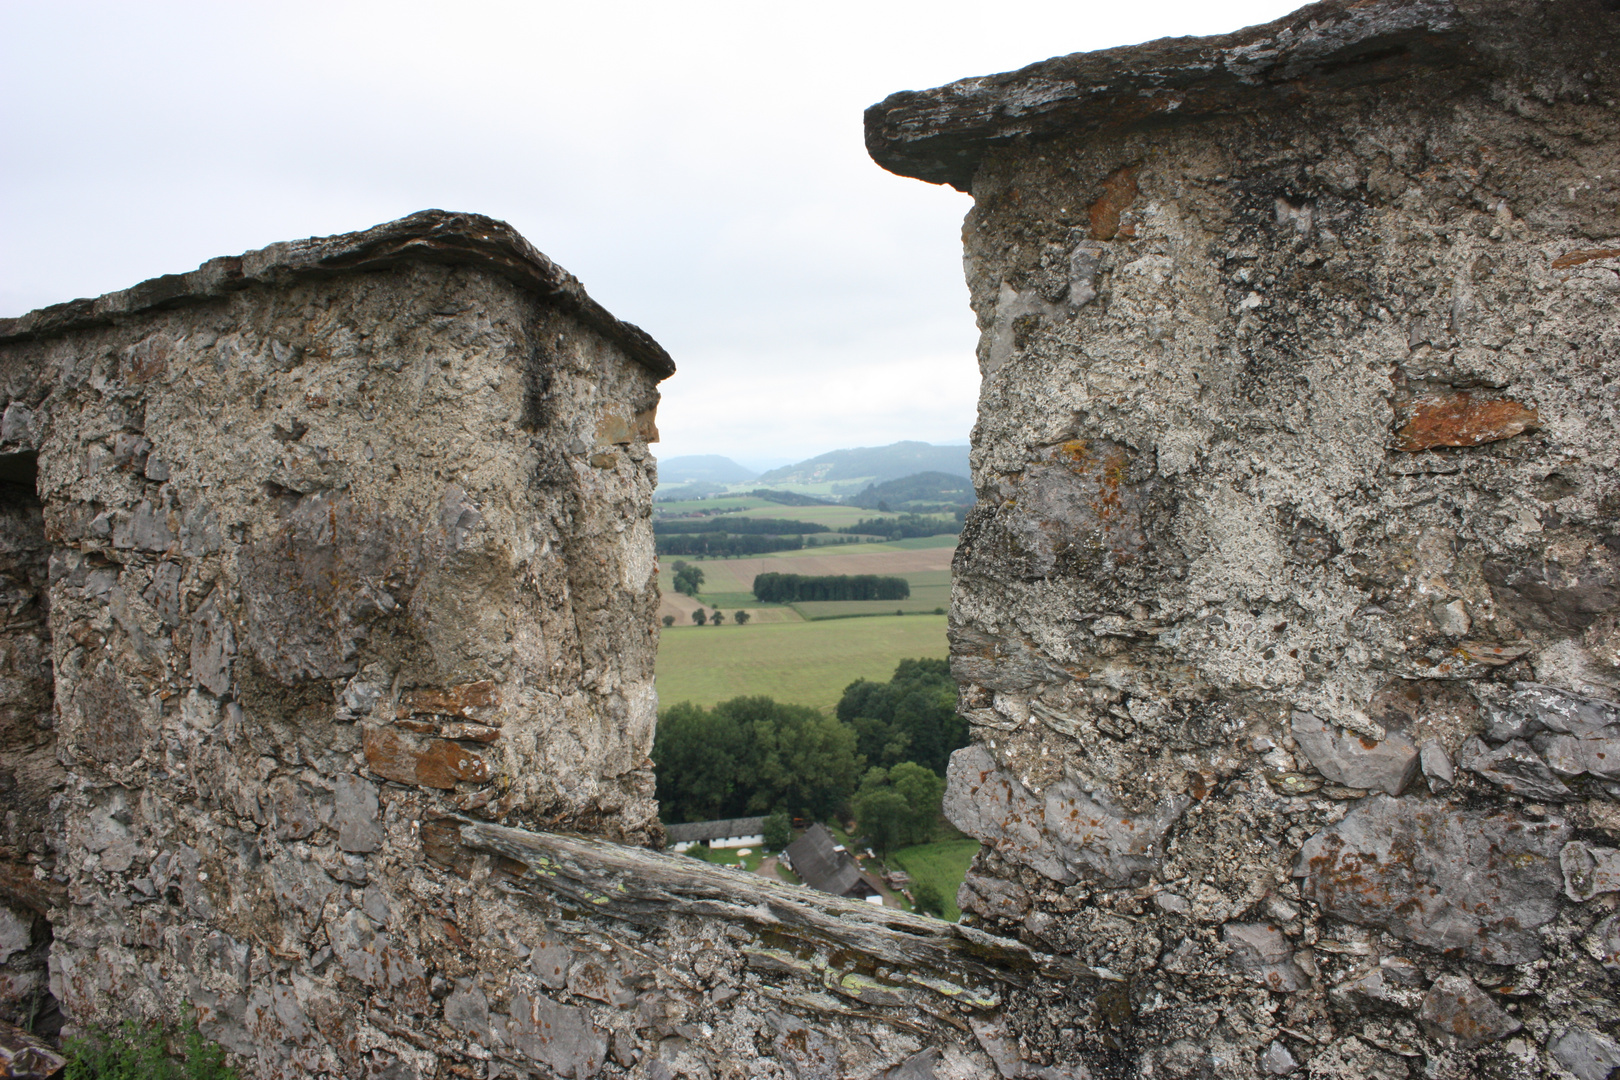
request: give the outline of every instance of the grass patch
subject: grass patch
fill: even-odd
[[[716,512],[749,511],[779,505],[766,500],[749,496],[737,496],[720,498],[662,501],[655,502],[655,512],[660,516],[693,513],[701,511]],[[779,515],[760,515],[764,516],[781,516]]]
[[[960,917],[960,911],[956,904],[956,894],[965,876],[966,871],[980,846],[977,840],[966,838],[940,841],[899,849],[891,854],[888,861],[912,876],[913,888],[924,883],[931,883],[937,888],[944,903],[946,919],[955,923]]]
[[[157,1024],[143,1025],[132,1020],[110,1029],[96,1029],[86,1036],[68,1039],[63,1049],[67,1062],[64,1080],[240,1080],[236,1070],[227,1066],[225,1049],[200,1034],[194,1014],[188,1014],[180,1026],[167,1030]]]
[[[790,605],[778,604],[763,604],[756,600],[751,592],[701,592],[697,598],[710,607],[717,607],[729,613],[738,609],[746,609],[753,612],[771,609],[786,609]]]
[[[747,848],[749,855],[739,857],[738,851],[743,849],[712,849],[704,844],[686,850],[685,855],[696,857],[713,864],[734,867],[741,863],[748,872],[756,872],[765,858],[775,854],[762,848],[754,847]]]
[[[860,678],[887,682],[901,658],[946,658],[945,617],[928,615],[899,617],[891,616],[814,622],[732,625],[660,635],[656,680],[660,703],[665,707],[685,700],[707,707],[740,695],[765,695],[781,702],[806,705],[831,711],[847,685]]]
[[[938,548],[953,548],[958,544],[958,535],[940,535],[938,536],[913,538],[889,542],[885,546],[893,550],[922,550]]]

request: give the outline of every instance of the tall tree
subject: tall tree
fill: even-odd
[[[908,807],[904,830],[904,839],[909,844],[925,843],[932,839],[941,810],[945,781],[932,771],[907,760],[897,764],[888,770],[888,777],[893,790],[904,798]]]
[[[664,820],[674,822],[736,816],[740,759],[747,754],[746,734],[732,716],[718,710],[710,711],[686,702],[667,708],[659,717],[652,757],[656,770],[658,795]]]
[[[886,855],[904,842],[904,836],[910,811],[905,798],[893,789],[884,787],[869,791],[857,797],[855,807],[859,831],[866,836],[879,855]]]
[[[888,766],[910,760],[942,776],[951,752],[967,744],[967,725],[956,712],[956,686],[945,660],[902,660],[888,683],[859,680],[847,686],[835,712],[839,718],[852,726],[858,735],[858,750],[873,764]]]

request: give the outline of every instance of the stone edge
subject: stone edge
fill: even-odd
[[[900,91],[865,110],[865,142],[871,158],[890,172],[967,191],[984,152],[997,145],[1022,140],[1040,141],[1062,135],[1184,124],[1218,114],[1244,113],[1289,106],[1308,96],[1407,78],[1420,71],[1444,68],[1452,74],[1481,66],[1483,59],[1454,0],[1326,0],[1301,8],[1278,20],[1220,36],[1167,38],[1132,46],[1056,57],[1010,72],[962,80],[928,91]]]
[[[466,265],[486,270],[580,318],[662,379],[674,374],[675,362],[653,338],[635,325],[620,321],[587,294],[581,282],[536,249],[507,223],[478,214],[425,210],[363,231],[277,243],[244,254],[210,259],[192,272],[155,277],[125,290],[41,308],[17,318],[0,318],[0,344],[53,337],[76,330],[112,324],[140,312],[183,306],[222,297],[255,285],[277,285],[296,280],[379,270],[412,262]]]

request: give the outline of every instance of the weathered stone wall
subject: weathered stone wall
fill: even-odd
[[[607,316],[563,273],[496,221],[430,212],[361,234],[271,248],[119,294],[0,323],[1,466],[7,470],[0,529],[5,615],[0,752],[7,793],[0,940],[0,1009],[19,1022],[52,1003],[42,992],[47,949],[53,995],[75,1024],[128,1015],[172,1015],[182,998],[200,1005],[217,1035],[269,1075],[356,1074],[368,1035],[357,1006],[373,993],[424,1008],[456,929],[426,914],[410,893],[420,822],[447,811],[576,829],[635,843],[658,837],[652,778],[655,567],[649,523],[656,384],[673,366],[644,334]]]
[[[656,382],[673,368],[656,344],[591,303],[578,285],[499,222],[430,212],[359,234],[273,247],[130,290],[0,323],[0,571],[4,604],[0,774],[9,795],[0,861],[0,1065],[25,1043],[7,1020],[49,1035],[127,1018],[175,1020],[186,1004],[253,1078],[731,1077],[987,1080],[1020,1060],[1002,1014],[1017,994],[1055,994],[1086,1015],[1121,1000],[1121,977],[973,928],[866,905],[659,852],[651,772],[656,593],[650,511]],[[1084,1071],[1053,1065],[1028,1075],[1076,1080]]]
[[[1245,33],[1060,58],[1021,71],[893,97],[868,112],[868,147],[885,168],[973,192],[964,238],[983,380],[972,462],[979,495],[956,560],[951,653],[976,742],[953,758],[946,811],[985,844],[960,897],[975,923],[1127,979],[1112,1012],[1085,1014],[1048,991],[1015,998],[1005,1020],[1025,1062],[1083,1064],[1095,1076],[1260,1076],[1308,1069],[1313,1077],[1605,1076],[1620,1060],[1620,852],[1620,555],[1616,404],[1620,356],[1620,10],[1595,2],[1375,2],[1319,4]]]

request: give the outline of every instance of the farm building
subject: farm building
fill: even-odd
[[[680,824],[666,827],[669,849],[681,854],[697,844],[706,844],[711,848],[738,848],[764,845],[764,817],[735,818]]]
[[[861,899],[877,904],[882,904],[882,896],[868,883],[854,860],[823,824],[817,822],[784,851],[783,857],[792,870],[811,888],[835,895]]]

